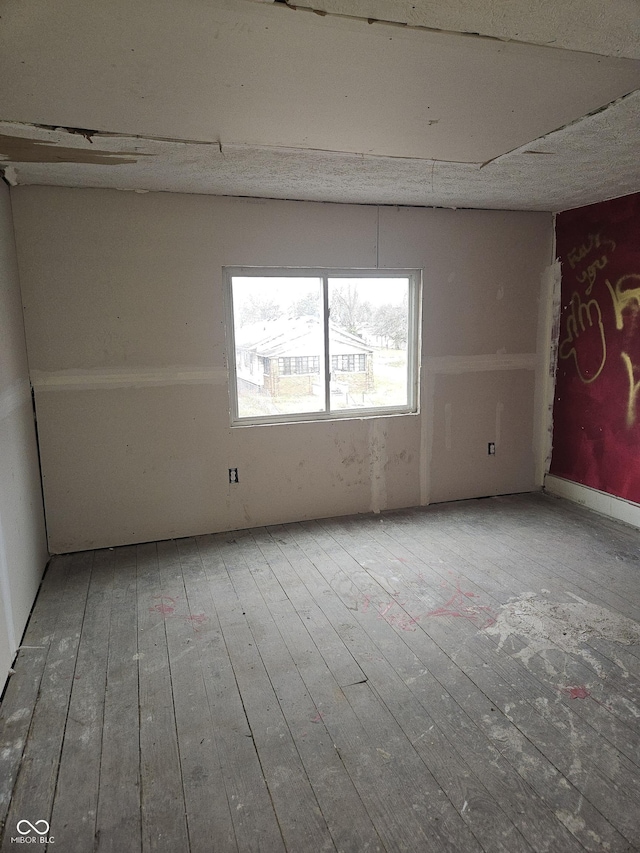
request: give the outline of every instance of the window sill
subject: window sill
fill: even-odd
[[[289,426],[299,424],[310,424],[331,423],[351,421],[358,421],[404,417],[415,417],[420,415],[420,411],[400,407],[396,409],[374,410],[365,410],[354,415],[351,409],[348,413],[342,414],[336,412],[326,415],[319,413],[311,413],[307,415],[287,416],[277,416],[252,419],[248,418],[234,421],[230,425],[232,429],[262,426]]]

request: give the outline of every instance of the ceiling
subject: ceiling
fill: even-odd
[[[561,210],[640,190],[640,8],[627,0],[610,0],[605,15],[596,0],[497,0],[481,4],[460,0],[444,4],[431,0],[307,0],[293,7],[283,3],[245,0],[119,0],[89,4],[84,0],[59,0],[55,3],[0,0],[0,161],[9,183],[104,187],[346,202],[543,210]]]

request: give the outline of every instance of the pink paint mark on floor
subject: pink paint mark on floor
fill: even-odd
[[[202,625],[208,618],[206,614],[202,613],[198,614],[193,614],[185,616],[186,621],[191,623],[195,632],[197,633],[199,629],[198,626]]]
[[[384,619],[386,615],[393,606],[394,602],[392,601],[385,605],[383,610],[381,604],[381,608],[379,611],[379,618]]]
[[[392,600],[386,603],[381,603],[378,607],[377,618],[382,620],[391,625],[399,628],[405,631],[415,631],[415,627],[420,617],[416,616],[411,616],[402,609],[407,602],[399,602]],[[393,609],[396,605],[400,611]]]
[[[453,594],[443,605],[427,613],[426,616],[445,616],[468,619],[481,630],[494,624],[496,620],[492,610],[489,606],[477,604],[467,605],[466,599],[477,597],[476,593],[461,589],[461,580],[457,577]],[[440,585],[446,588],[449,585],[445,583]]]
[[[457,577],[451,596],[442,605],[426,613],[415,615],[406,612],[407,602],[400,599],[400,591],[388,593],[391,597],[383,601],[374,601],[371,594],[365,594],[360,601],[356,597],[356,608],[362,613],[366,613],[373,609],[377,618],[393,626],[405,631],[415,631],[417,623],[425,616],[444,616],[468,619],[479,629],[484,629],[494,624],[496,620],[492,607],[468,600],[479,598],[478,594],[469,590],[462,589],[461,582]],[[440,586],[444,589],[452,590],[452,585],[444,580]]]
[[[175,606],[163,602],[159,602],[159,603],[149,608],[150,612],[156,612],[160,613],[164,615],[172,615],[175,611]]]
[[[322,722],[324,716],[323,712],[319,711],[318,712],[316,716],[317,717],[312,718],[311,721],[313,723],[318,723]]]
[[[616,713],[615,708],[610,704],[597,699],[585,685],[578,685],[580,686],[566,687],[558,687],[559,692],[563,693],[568,695],[569,699],[590,699],[610,713]]]
[[[399,628],[404,631],[415,631],[418,622],[420,617],[411,617],[407,615],[406,617],[401,617],[396,623]]]
[[[584,686],[576,686],[574,687],[563,688],[564,692],[568,693],[570,699],[583,699],[591,697],[590,691]]]

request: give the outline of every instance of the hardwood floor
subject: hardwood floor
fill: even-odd
[[[340,518],[67,555],[52,559],[0,708],[0,813],[3,853],[34,837],[37,849],[72,853],[158,851],[165,853],[278,853],[394,851],[476,853],[621,853],[640,849],[640,533],[541,494],[454,503],[367,517]]]

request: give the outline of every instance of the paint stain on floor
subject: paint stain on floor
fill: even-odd
[[[571,593],[566,594],[573,601],[563,602],[550,601],[533,593],[526,593],[501,606],[494,623],[484,628],[485,632],[499,638],[498,649],[502,649],[507,641],[517,639],[525,643],[524,647],[513,655],[527,666],[532,657],[550,650],[561,650],[567,654],[582,657],[599,675],[603,675],[601,666],[588,647],[589,641],[594,638],[607,640],[622,645],[632,645],[640,642],[640,623],[601,606],[593,604]]]

